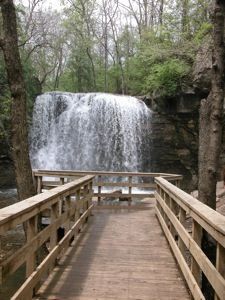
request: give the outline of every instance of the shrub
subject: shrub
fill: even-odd
[[[150,71],[150,75],[146,79],[144,87],[145,92],[158,93],[162,96],[172,96],[176,94],[180,90],[185,77],[187,76],[190,70],[190,66],[182,60],[176,59],[170,59],[166,61],[158,64],[153,65]]]

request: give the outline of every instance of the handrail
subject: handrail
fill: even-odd
[[[26,241],[24,245],[13,254],[0,263],[0,274],[1,282],[4,281],[20,267],[25,263],[26,267],[26,280],[20,288],[11,299],[15,300],[32,299],[33,290],[38,283],[45,274],[54,267],[56,259],[61,256],[65,252],[73,238],[77,235],[79,230],[90,215],[93,206],[91,202],[92,198],[92,184],[94,176],[88,175],[46,192],[32,197],[20,202],[9,206],[0,210],[0,234],[3,235],[8,231],[15,228],[19,224],[23,224],[26,232]],[[42,245],[48,243],[48,253],[42,262],[38,261],[38,252]],[[40,220],[43,216],[47,216],[51,223],[42,228]],[[58,232],[59,228],[63,229],[65,235],[59,240]]]
[[[215,291],[217,299],[225,299],[225,217],[173,185],[163,178],[158,177],[155,180],[157,187],[155,194],[157,204],[156,209],[156,213],[162,228],[186,280],[194,299],[205,299],[201,290],[201,276],[203,272]],[[213,265],[204,253],[201,247],[202,233],[203,229],[211,235],[217,243],[216,266]],[[192,218],[192,235],[189,234],[184,225],[187,214]],[[191,267],[189,267],[185,259],[187,250],[191,258]]]
[[[61,184],[67,180],[71,177],[77,177],[85,175],[94,175],[95,179],[92,185],[96,188],[94,192],[94,196],[98,198],[98,202],[105,197],[126,199],[130,202],[133,198],[140,198],[151,197],[153,189],[157,188],[154,182],[154,178],[158,176],[164,177],[178,185],[183,177],[180,175],[175,174],[159,173],[133,172],[122,172],[100,171],[92,171],[54,170],[33,170],[33,175],[36,182],[37,190],[39,194],[43,189],[48,189],[55,185]],[[119,188],[124,187],[128,188],[128,193],[121,193],[121,191],[111,192],[103,192],[102,189],[104,187],[117,187]],[[43,177],[58,177],[60,180],[56,182],[43,181]],[[134,187],[139,188],[151,189],[152,190],[145,190],[144,193],[138,193],[133,190]],[[110,182],[109,178],[114,178],[117,177],[122,177],[124,182],[114,182],[112,179]],[[144,178],[145,182],[135,182],[133,177],[137,177],[142,179]],[[107,177],[109,180],[103,180],[103,177]],[[147,178],[151,182],[146,182]]]

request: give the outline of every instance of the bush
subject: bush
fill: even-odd
[[[172,96],[176,94],[180,90],[185,77],[187,76],[190,70],[190,66],[182,60],[176,59],[170,59],[165,62],[153,65],[150,71],[151,74],[147,77],[145,83],[144,88],[145,92],[156,93],[160,94],[162,96]]]

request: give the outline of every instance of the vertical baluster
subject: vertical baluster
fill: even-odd
[[[192,231],[192,237],[197,244],[201,247],[202,233],[202,228],[193,218]],[[191,269],[192,273],[196,280],[196,281],[200,287],[201,271],[201,270],[198,264],[194,258],[192,256],[191,261]]]

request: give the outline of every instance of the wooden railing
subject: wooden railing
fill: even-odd
[[[4,235],[9,231],[15,228],[20,224],[23,224],[26,234],[26,240],[24,245],[12,255],[3,261],[0,265],[1,282],[4,282],[7,277],[14,273],[17,269],[25,264],[26,268],[26,278],[23,284],[11,299],[16,300],[24,300],[31,299],[35,288],[42,278],[53,269],[56,259],[62,256],[69,246],[75,235],[76,238],[81,228],[90,215],[92,207],[91,198],[92,200],[92,184],[94,176],[89,175],[35,196],[0,210],[0,235]],[[46,212],[50,223],[43,228],[40,221],[42,216],[46,216]],[[40,249],[45,245],[47,253],[44,257],[40,258]],[[59,239],[59,229],[63,228],[64,234]]]
[[[132,198],[142,198],[151,196],[157,185],[154,182],[154,178],[159,176],[163,177],[172,182],[178,187],[182,179],[181,175],[161,173],[150,173],[128,172],[89,171],[61,171],[39,170],[33,170],[33,175],[36,183],[37,189],[38,194],[44,189],[48,189],[58,185],[62,184],[74,178],[86,175],[94,175],[95,179],[93,183],[93,187],[95,188],[94,196],[98,197],[98,201],[106,197],[115,198],[125,198],[132,201]],[[112,192],[103,192],[103,188],[110,188],[116,188],[116,191]],[[45,177],[53,177],[58,179],[55,181],[47,181],[43,179]],[[121,188],[127,188],[127,193],[122,193],[117,190]],[[135,192],[133,188],[144,189],[142,193]],[[116,181],[119,177],[121,181]]]
[[[157,202],[156,213],[163,230],[189,287],[194,299],[205,299],[201,290],[201,283],[202,273],[204,273],[216,293],[215,299],[225,299],[225,217],[207,206],[162,178],[156,178],[157,189],[155,193]],[[216,258],[216,266],[213,265],[201,249],[201,244],[203,228],[215,240],[217,245]],[[187,229],[186,219],[187,215],[192,223],[191,235]],[[191,258],[191,265],[188,264],[187,257]]]

